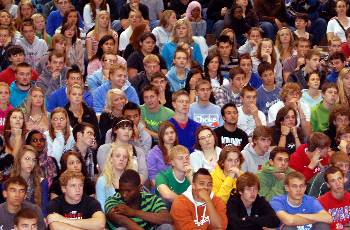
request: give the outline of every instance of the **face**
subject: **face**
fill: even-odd
[[[6,45],[9,40],[10,36],[10,34],[9,30],[3,29],[1,29],[0,32],[0,45],[4,46],[5,45]]]
[[[127,102],[126,98],[124,96],[117,94],[111,94],[111,105],[113,110],[116,111],[122,111],[122,110],[124,106]]]
[[[236,7],[233,12],[233,17],[237,19],[242,19],[243,17],[243,9],[240,7]]]
[[[192,17],[196,19],[197,18],[200,16],[201,12],[200,8],[199,7],[195,7],[191,12]]]
[[[190,163],[190,158],[188,154],[185,154],[179,153],[171,160],[171,164],[173,167],[173,168],[182,172],[185,172],[186,170],[186,165],[187,167]]]
[[[343,82],[344,88],[349,89],[350,89],[350,74],[346,74],[342,80]]]
[[[163,140],[164,144],[169,145],[173,145],[175,142],[176,138],[176,134],[175,130],[171,127],[170,127],[166,128],[166,129],[164,133]]]
[[[341,49],[341,41],[332,41],[329,47],[329,53],[339,52],[343,51]]]
[[[242,98],[242,102],[243,106],[249,106],[253,104],[254,105],[256,105],[256,101],[257,93],[254,91],[246,91],[243,96]]]
[[[77,178],[72,178],[70,179],[69,179],[66,186],[62,186],[62,191],[64,194],[66,202],[72,204],[76,204],[80,202],[82,197],[83,193],[84,182],[81,179]]]
[[[71,39],[75,36],[77,28],[76,28],[75,24],[71,24],[74,25],[64,31],[64,36],[67,38]]]
[[[109,25],[110,19],[108,15],[100,15],[99,18],[99,26],[102,28],[107,28]]]
[[[288,112],[281,123],[281,125],[286,126],[290,128],[295,127],[296,125],[296,116],[293,110],[289,110]]]
[[[61,72],[63,69],[65,65],[64,58],[65,57],[57,57],[54,55],[53,55],[50,62],[49,63],[51,71],[52,72]]]
[[[10,123],[11,129],[15,128],[17,129],[21,129],[23,127],[24,119],[23,114],[20,112],[13,112],[10,117]]]
[[[119,190],[122,200],[127,204],[131,203],[138,199],[138,198],[140,195],[140,188],[139,186],[135,186],[134,184],[128,182],[126,183],[120,183],[119,186]]]
[[[239,65],[244,71],[247,75],[248,74],[252,71],[252,63],[251,59],[241,59]]]
[[[16,66],[20,63],[24,62],[25,58],[25,57],[24,53],[21,53],[17,54],[9,56],[9,61],[10,61],[12,65]]]
[[[197,95],[200,101],[209,101],[210,96],[212,91],[211,85],[209,84],[202,84],[200,85],[199,85],[196,91],[197,93]]]
[[[6,26],[10,25],[11,21],[11,15],[5,12],[1,12],[0,15],[0,24],[3,25],[8,25]]]
[[[67,81],[67,86],[70,87],[75,84],[80,85],[84,84],[83,83],[83,79],[80,73],[71,73],[68,78]]]
[[[289,92],[287,94],[286,99],[285,99],[287,103],[294,102],[300,101],[299,100],[301,96],[301,93],[296,91],[293,91],[289,90]]]
[[[249,40],[251,40],[257,43],[258,44],[261,40],[262,39],[261,34],[259,31],[255,30],[251,31],[251,32],[249,36]]]
[[[271,55],[273,50],[273,46],[271,42],[272,41],[262,41],[261,44],[261,54],[269,54]]]
[[[247,205],[247,204],[250,205],[254,202],[257,196],[258,192],[259,191],[257,186],[254,186],[250,187],[245,187],[243,191],[244,192],[238,192],[240,193],[240,197],[243,202]]]
[[[140,42],[141,50],[146,53],[148,54],[152,53],[153,49],[154,51],[155,46],[155,42],[151,37],[147,37],[143,42]]]
[[[141,117],[140,112],[136,109],[129,109],[125,110],[123,115],[128,119],[132,121],[134,123],[132,124],[138,125],[140,121]]]
[[[54,113],[51,117],[51,120],[52,126],[55,131],[61,131],[65,130],[67,123],[67,118],[64,113],[60,112],[56,112],[58,113]]]
[[[41,107],[44,103],[44,96],[42,92],[40,91],[34,91],[31,93],[32,105],[32,106],[37,107]]]
[[[69,155],[67,159],[67,170],[73,170],[71,171],[81,172],[82,166],[81,162],[78,157],[77,157],[74,155]]]
[[[197,137],[199,141],[199,143],[203,150],[213,149],[215,146],[215,139],[213,134],[212,131],[206,129],[200,132]]]
[[[84,131],[82,132],[84,133],[78,133],[80,134],[82,138],[81,137],[82,143],[86,146],[94,146],[95,140],[95,132],[93,128],[89,127],[85,127]]]
[[[331,60],[331,63],[333,68],[336,72],[340,72],[344,67],[345,63],[343,62],[339,59],[335,59]]]
[[[147,76],[150,76],[160,71],[160,64],[157,62],[152,62],[150,63],[145,63],[144,65],[145,71]]]
[[[297,178],[296,178],[289,179],[288,183],[289,184],[285,185],[285,190],[287,191],[289,199],[299,202],[301,202],[305,192],[306,188],[305,180],[301,180]]]
[[[282,44],[288,44],[291,40],[291,34],[289,30],[290,29],[282,29],[281,31],[280,29],[279,36],[280,40]]]
[[[177,20],[176,15],[174,12],[173,14],[171,14],[168,20],[168,24],[171,26],[175,26],[173,25],[175,24]]]
[[[30,67],[21,67],[17,69],[17,73],[15,74],[16,78],[16,81],[19,86],[25,87],[30,86],[31,83],[32,71]]]
[[[153,78],[151,84],[153,85],[159,89],[161,90],[159,91],[164,91],[166,89],[167,81],[165,78]]]
[[[70,12],[67,18],[67,22],[71,24],[76,25],[78,21],[78,13],[76,12]]]
[[[34,21],[36,30],[43,30],[45,27],[45,21],[43,17],[39,17]]]
[[[192,191],[194,198],[198,201],[204,201],[199,198],[199,192],[202,191],[207,192],[205,193],[210,194],[212,190],[212,187],[213,185],[211,176],[205,175],[198,175],[195,181],[192,182]]]
[[[81,104],[83,101],[83,93],[81,89],[77,88],[72,88],[70,91],[69,95],[68,96],[69,102],[72,104]]]
[[[21,167],[21,172],[27,175],[31,174],[37,162],[37,158],[34,152],[28,151],[24,153],[20,161]]]
[[[308,87],[314,89],[319,89],[320,85],[320,78],[318,74],[311,74],[309,77],[308,83]]]
[[[177,26],[175,30],[175,33],[178,38],[185,38],[187,36],[188,32],[187,26],[183,25],[179,25],[181,26]]]
[[[188,114],[189,110],[190,101],[188,96],[186,95],[181,95],[175,100],[177,101],[173,102],[173,106],[176,112],[183,114]]]
[[[37,134],[33,134],[31,138],[30,145],[34,147],[39,153],[43,151],[45,147],[46,140],[43,134],[41,133],[35,133]]]
[[[348,162],[344,162],[340,161],[341,162],[336,162],[334,165],[334,166],[339,168],[343,173],[343,175],[347,175],[349,171],[350,164]]]
[[[134,13],[136,12],[130,11],[128,20],[129,20],[130,25],[134,27],[141,23],[142,20],[142,16],[139,14]]]
[[[336,5],[336,8],[335,9],[338,15],[342,15],[346,14],[347,7],[345,2],[341,1],[338,1]]]
[[[119,140],[123,142],[128,142],[130,139],[133,133],[133,128],[128,126],[124,127],[122,127],[118,128],[115,132],[116,132],[116,135],[118,139]]]
[[[224,110],[224,114],[223,118],[225,122],[226,123],[232,125],[236,125],[238,120],[238,112],[236,108],[232,107],[228,107]]]
[[[113,53],[114,48],[115,44],[114,40],[110,39],[111,40],[106,41],[102,46],[103,53]]]
[[[188,57],[186,53],[182,52],[176,52],[174,58],[174,65],[181,68],[185,68],[187,64],[188,60]]]
[[[110,78],[112,85],[116,86],[116,87],[121,89],[125,84],[126,83],[127,77],[126,71],[122,70],[123,69],[119,69],[117,70],[116,70],[114,74],[110,75]]]
[[[22,5],[21,8],[20,12],[23,18],[30,18],[32,16],[33,12],[33,8],[30,6],[26,4],[24,5]]]
[[[35,230],[39,229],[37,227],[37,220],[35,219],[19,218],[18,224],[15,226],[14,227],[15,230]]]
[[[231,86],[233,90],[241,92],[241,90],[242,90],[244,86],[245,76],[244,74],[238,74],[234,76],[232,80],[230,80],[231,82]]]
[[[299,18],[297,19],[295,19],[295,27],[298,29],[302,29],[306,28],[307,24],[308,23],[304,20]]]
[[[338,100],[338,90],[334,88],[328,88],[325,92],[324,94],[323,92],[323,101],[331,105],[334,105]]]
[[[227,155],[227,157],[224,162],[224,170],[229,170],[233,168],[240,168],[240,162],[239,153],[233,152],[229,152]]]
[[[348,126],[350,124],[349,117],[346,115],[337,115],[335,121],[333,123],[336,127],[336,129],[338,129]]]
[[[273,86],[275,81],[275,77],[274,72],[273,70],[266,70],[268,71],[264,71],[261,76],[263,83],[266,86]]]
[[[224,57],[225,58],[230,57],[232,50],[232,45],[230,43],[226,43],[220,42],[219,45],[218,50],[220,57]]]
[[[213,72],[217,72],[219,68],[219,58],[217,57],[215,57],[209,62],[208,66],[208,70]]]
[[[33,26],[23,26],[22,34],[24,38],[28,41],[28,43],[32,44],[34,42],[35,36],[35,32]]]
[[[64,13],[68,10],[70,5],[70,1],[66,0],[58,0],[56,4],[60,12]]]
[[[289,161],[289,157],[288,153],[284,152],[279,152],[281,153],[277,153],[273,160],[269,160],[270,165],[274,168],[276,172],[285,172],[287,170]]]
[[[153,110],[158,108],[159,106],[159,96],[152,90],[148,90],[150,91],[145,91],[143,95],[144,102],[148,109]]]
[[[0,103],[8,103],[9,101],[10,91],[9,93],[9,88],[5,86],[0,86]]]
[[[345,183],[344,178],[341,172],[338,171],[332,174],[328,174],[327,177],[328,181],[327,184],[331,191],[332,192],[339,193],[343,193],[344,191],[344,185]]]
[[[109,55],[105,55],[104,58],[102,65],[102,68],[108,70],[110,69],[113,64],[117,64],[117,57],[116,55],[108,54]]]
[[[254,146],[257,151],[257,152],[264,153],[268,152],[270,146],[272,141],[270,137],[258,137],[258,139],[257,140],[253,140]]]
[[[6,201],[7,203],[12,205],[13,206],[20,206],[22,203],[24,199],[26,194],[26,190],[24,186],[23,185],[15,184],[9,184],[7,188],[7,190],[3,191],[3,195],[6,199]]]
[[[128,163],[129,154],[126,148],[118,147],[120,148],[114,149],[116,150],[112,152],[111,161],[112,161],[112,165],[113,169],[121,171],[124,171]]]

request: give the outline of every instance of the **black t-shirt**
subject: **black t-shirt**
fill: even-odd
[[[84,184],[84,194],[88,196],[95,194],[95,188],[94,183],[90,180],[86,178],[85,177]],[[50,187],[49,192],[50,194],[53,193],[59,196],[63,195],[63,192],[62,192],[58,177],[54,179]]]
[[[285,148],[286,148],[289,154],[295,153],[296,149],[295,139],[292,133],[289,133],[286,137],[286,144]],[[279,128],[275,127],[274,126],[273,132],[274,130],[273,134],[272,145],[278,146],[279,141],[281,136],[281,132]],[[302,132],[300,128],[297,128],[297,131],[299,139],[301,142],[302,145],[303,143],[303,136]]]
[[[130,11],[131,11],[130,4],[124,4],[120,10],[120,20],[124,19],[128,19]],[[143,19],[148,20],[149,20],[149,10],[147,6],[141,3],[139,5],[139,11],[141,12]]]
[[[225,129],[224,126],[222,126],[215,129],[214,130],[215,134],[216,133],[218,141],[218,146],[222,148],[226,146],[227,145],[232,145],[238,147],[241,151],[248,143],[248,135],[242,130],[238,128],[233,132],[231,132]]]
[[[129,57],[127,60],[127,67],[137,69],[137,71],[138,73],[145,70],[144,67],[143,61],[144,57],[144,55],[142,52],[138,51],[134,51]],[[163,58],[159,54],[155,53],[153,54],[157,55],[160,61],[160,68],[163,69],[167,69],[166,64]]]
[[[86,219],[91,218],[93,214],[99,211],[102,211],[99,202],[94,198],[89,196],[83,195],[82,200],[77,204],[70,204],[65,201],[64,196],[65,195],[62,195],[54,199],[49,202],[47,210],[48,210],[48,214],[54,213],[58,213],[66,218],[73,219]]]

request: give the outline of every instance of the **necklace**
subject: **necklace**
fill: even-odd
[[[33,122],[34,123],[38,123],[42,120],[43,114],[42,112],[39,117],[36,119],[32,116],[30,114],[29,119],[29,120]]]

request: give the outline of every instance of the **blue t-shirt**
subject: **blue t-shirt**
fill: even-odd
[[[220,106],[210,103],[209,104],[204,106],[199,104],[198,102],[195,102],[190,105],[189,112],[188,116],[195,121],[201,124],[201,125],[205,125],[208,126],[213,129],[223,125],[224,122],[221,115],[221,110]]]
[[[268,111],[271,106],[276,103],[280,100],[280,88],[276,86],[274,90],[270,91],[266,91],[262,84],[257,90],[257,105],[258,109],[264,113],[267,118],[268,116]]]
[[[287,199],[287,195],[283,195],[279,196],[276,196],[271,199],[270,204],[277,214],[278,211],[284,211],[288,213],[289,214],[311,214],[318,213],[323,210],[323,208],[319,201],[313,197],[304,194],[301,205],[297,207],[293,207],[288,203]],[[306,224],[308,225],[301,226],[297,226],[299,230],[308,230],[312,228],[312,224]]]

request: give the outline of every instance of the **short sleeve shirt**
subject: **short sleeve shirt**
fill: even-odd
[[[172,168],[170,168],[163,171],[161,172],[156,176],[155,181],[157,190],[156,192],[159,196],[158,187],[159,186],[163,184],[167,185],[171,191],[175,192],[178,196],[179,195],[186,191],[190,184],[187,178],[185,178],[185,180],[181,182],[177,180],[174,176]]]

